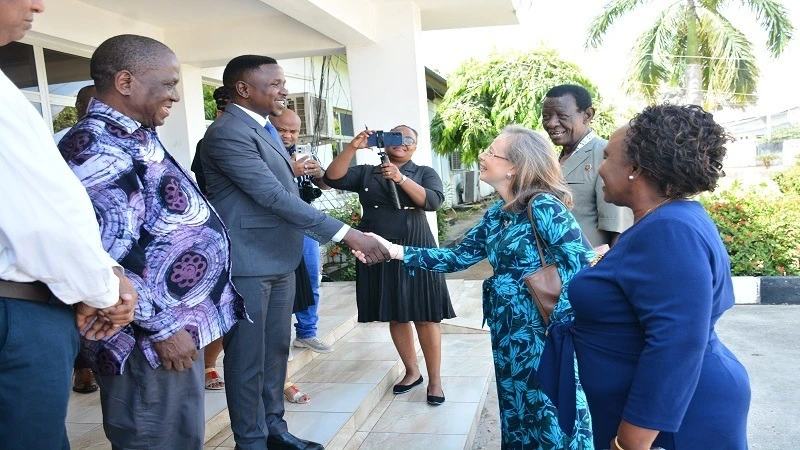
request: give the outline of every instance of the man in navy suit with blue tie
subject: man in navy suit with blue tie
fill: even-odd
[[[377,241],[315,209],[300,198],[289,157],[267,116],[279,116],[286,106],[285,76],[276,60],[265,56],[243,55],[230,60],[223,73],[223,82],[230,92],[231,101],[226,110],[208,129],[203,140],[201,154],[209,198],[228,228],[232,249],[232,272],[234,285],[242,296],[253,323],[241,321],[224,337],[224,365],[227,401],[237,449],[321,449],[322,445],[297,438],[289,433],[284,419],[283,390],[291,333],[291,318],[294,295],[294,271],[301,259],[304,234],[322,243],[332,240],[344,242],[353,249],[364,251],[373,263],[388,259],[388,253]]]

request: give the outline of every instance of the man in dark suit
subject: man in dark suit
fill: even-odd
[[[229,230],[232,249],[232,269],[234,285],[245,299],[245,306],[254,323],[239,322],[224,338],[224,363],[227,399],[236,446],[241,449],[321,449],[322,445],[298,439],[289,433],[284,419],[283,390],[291,332],[291,317],[294,294],[294,270],[301,261],[304,234],[320,242],[343,241],[353,249],[364,249],[372,263],[388,259],[388,253],[378,242],[315,209],[300,198],[289,157],[267,116],[280,116],[287,104],[284,72],[273,58],[245,54],[230,61],[223,72],[223,83],[229,90],[231,101],[226,110],[208,129],[203,140],[201,155],[209,197]]]

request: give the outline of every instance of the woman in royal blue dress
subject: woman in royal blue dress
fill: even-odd
[[[555,255],[564,288],[568,286],[573,275],[594,257],[594,253],[568,208],[571,204],[571,196],[550,143],[535,131],[514,126],[506,128],[480,156],[480,179],[494,187],[502,199],[488,210],[480,223],[467,234],[461,244],[453,248],[423,248],[398,245],[383,241],[393,258],[402,260],[408,269],[419,268],[439,272],[453,272],[463,270],[487,257],[495,273],[483,283],[483,305],[484,319],[490,329],[499,403],[503,449],[592,449],[591,422],[580,386],[574,386],[578,393],[571,410],[579,412],[566,433],[559,428],[556,408],[543,394],[534,378],[544,343],[546,327],[522,279],[542,266],[526,210],[530,200],[538,193],[533,202],[533,214],[537,229]],[[552,324],[572,320],[571,306],[563,293],[550,319]],[[577,384],[577,374],[574,370],[573,384]]]
[[[573,350],[577,357],[580,377],[592,415],[595,444],[598,448],[645,450],[654,446],[670,449],[747,449],[746,424],[750,400],[749,379],[744,367],[719,340],[713,328],[721,315],[735,304],[729,259],[716,227],[699,202],[688,200],[694,195],[715,189],[730,136],[713,120],[713,116],[697,106],[658,105],[649,107],[611,136],[599,173],[605,184],[605,201],[633,209],[635,224],[621,235],[616,245],[600,259],[574,277],[569,288],[576,323],[570,328],[560,325],[551,330],[539,375],[547,393],[558,391],[557,405],[568,404],[571,397],[553,383],[561,354],[561,382],[568,382]],[[574,410],[559,408],[561,422],[567,425]]]

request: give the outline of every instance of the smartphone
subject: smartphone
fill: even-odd
[[[374,147],[383,148],[391,146],[399,146],[403,145],[403,136],[401,132],[392,132],[376,131],[376,132],[368,136],[367,147]]]
[[[311,145],[307,144],[297,144],[295,150],[295,160],[300,160],[306,157],[312,157]]]

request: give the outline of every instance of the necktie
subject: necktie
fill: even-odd
[[[276,142],[279,146],[279,148],[283,148],[283,145],[280,137],[275,127],[267,120],[266,124],[264,127],[270,134],[275,140]]]

